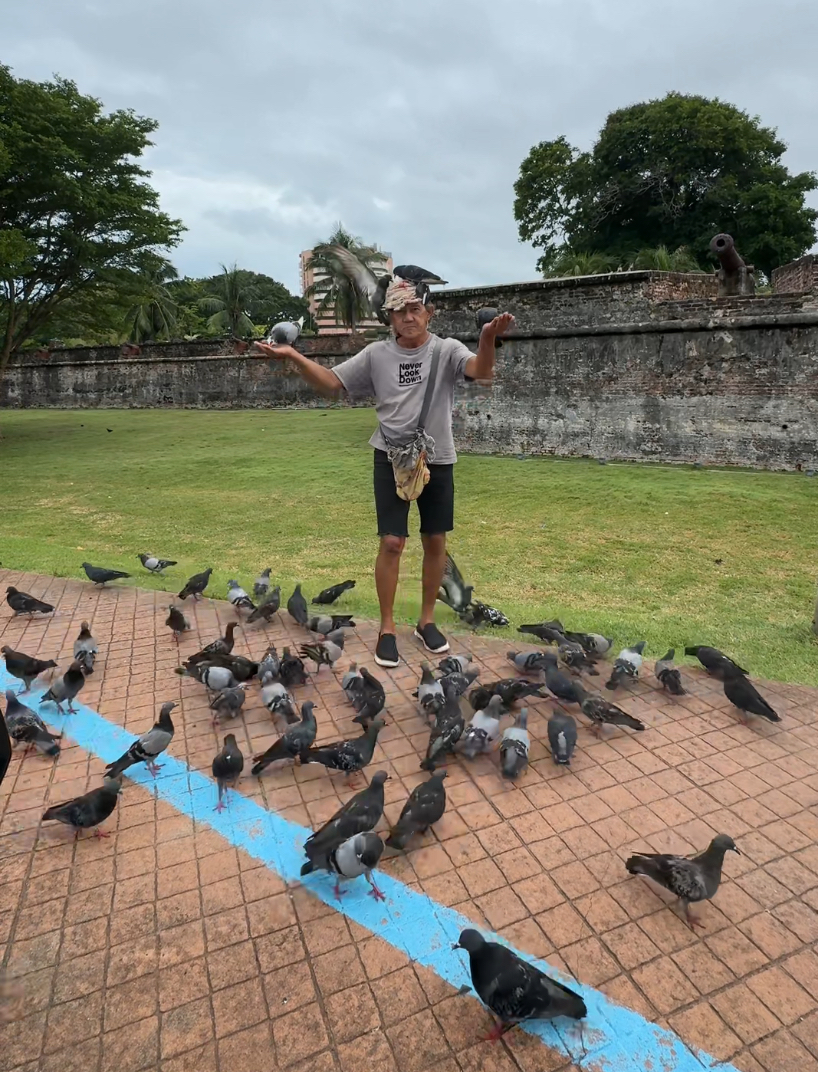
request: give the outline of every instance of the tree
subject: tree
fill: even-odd
[[[157,258],[154,266],[143,271],[138,278],[140,292],[137,299],[131,307],[128,315],[129,329],[129,340],[136,343],[162,339],[167,340],[173,337],[178,321],[178,310],[167,285],[178,278],[178,273],[172,264],[162,258]]]
[[[315,282],[308,288],[305,297],[320,296],[316,310],[317,317],[329,310],[333,312],[337,321],[354,330],[359,322],[371,318],[371,313],[368,301],[344,266],[332,253],[331,246],[339,245],[351,251],[365,268],[375,272],[383,261],[383,254],[377,247],[364,245],[360,238],[352,235],[339,223],[334,233],[324,242],[313,247],[311,264],[314,270],[325,273],[325,277]]]
[[[211,295],[199,299],[199,307],[203,313],[208,314],[207,330],[214,333],[230,333],[237,338],[253,335],[254,325],[247,308],[256,296],[253,286],[247,282],[245,274],[234,264],[230,269],[222,264],[222,274],[213,277]]]
[[[534,146],[523,162],[515,188],[514,212],[521,238],[544,250],[537,267],[548,272],[565,245],[577,252],[600,252],[623,262],[633,250],[686,247],[701,268],[713,266],[708,243],[717,232],[731,232],[743,257],[769,276],[774,268],[803,254],[815,242],[817,211],[805,205],[805,195],[818,187],[814,173],[791,174],[781,160],[786,147],[774,131],[728,102],[672,92],[665,97],[611,112],[591,152],[580,152],[563,137]]]
[[[701,271],[702,267],[686,247],[682,246],[672,251],[662,244],[654,248],[643,249],[637,252],[628,267],[632,269],[640,269],[684,273]]]
[[[74,83],[56,76],[53,82],[38,83],[13,77],[9,68],[0,65],[0,376],[13,353],[48,325],[66,303],[80,301],[84,293],[103,287],[131,286],[134,274],[150,268],[159,252],[178,243],[183,228],[182,224],[159,210],[157,193],[144,181],[151,174],[137,164],[158,124],[127,109],[103,114],[100,100],[81,94]]]
[[[283,284],[264,274],[239,268],[237,275],[239,285],[244,288],[247,296],[246,310],[254,324],[269,327],[278,322],[286,320],[297,320],[302,316],[307,319],[309,315],[309,305],[305,299],[292,295]],[[206,291],[217,292],[221,284],[222,276],[217,276],[203,282],[203,286]]]
[[[564,247],[551,263],[546,273],[547,277],[557,277],[580,276],[603,274],[616,271],[619,266],[614,258],[598,252],[579,252],[568,247]]]

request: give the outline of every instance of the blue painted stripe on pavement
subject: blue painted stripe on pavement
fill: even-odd
[[[264,808],[239,793],[229,793],[229,808],[219,813],[214,810],[218,797],[215,782],[165,753],[161,771],[155,780],[142,765],[129,768],[127,776],[185,815],[208,826],[286,880],[303,882],[316,897],[386,941],[413,961],[428,967],[455,988],[470,984],[467,954],[451,948],[463,929],[475,925],[457,911],[441,905],[384,872],[377,872],[377,881],[387,899],[384,904],[367,895],[364,880],[348,883],[348,891],[340,904],[332,892],[334,878],[320,874],[300,879],[304,842],[311,831]],[[597,990],[577,983],[551,966],[515,949],[519,955],[583,994],[588,1010],[582,1046],[576,1026],[537,1021],[521,1027],[583,1067],[613,1072],[700,1072],[704,1069],[737,1072],[736,1068],[701,1052],[693,1053],[675,1034],[652,1023],[634,1011],[615,1004]],[[60,716],[52,703],[39,707],[40,690],[23,697],[48,723],[107,764],[122,755],[136,738],[85,705],[76,704],[77,714]],[[16,688],[20,685],[0,666],[0,689]],[[514,949],[497,935],[488,936]]]

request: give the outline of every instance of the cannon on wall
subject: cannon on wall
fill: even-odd
[[[719,259],[720,267],[716,272],[719,298],[738,296],[754,296],[755,288],[754,267],[746,264],[738,252],[733,239],[729,234],[722,233],[716,235],[711,241],[710,246],[711,252]]]

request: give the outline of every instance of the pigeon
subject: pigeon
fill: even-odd
[[[259,575],[254,582],[253,591],[253,595],[257,598],[261,598],[267,595],[270,585],[270,576],[271,568],[265,568]]]
[[[425,304],[429,296],[429,285],[434,284],[445,285],[445,281],[438,276],[416,265],[402,265],[393,269],[393,276],[387,275],[377,279],[372,271],[353,253],[341,245],[331,244],[326,247],[324,252],[340,264],[352,282],[353,289],[364,304],[368,306],[381,323],[389,325],[389,315],[383,308],[388,287],[394,276],[414,284],[418,300]]]
[[[309,619],[308,624],[309,630],[314,633],[319,633],[325,636],[340,629],[347,628],[355,628],[356,624],[353,619],[353,615],[325,615],[321,616],[314,616]]]
[[[531,683],[519,678],[507,678],[474,688],[469,695],[469,701],[474,710],[480,710],[486,708],[493,694],[499,695],[506,707],[510,707],[516,702],[529,696],[543,698],[547,695],[541,690],[544,686]]]
[[[472,601],[468,608],[459,614],[461,621],[475,629],[479,629],[482,625],[486,625],[499,628],[503,628],[509,625],[509,619],[504,613],[497,609],[478,601]]]
[[[50,614],[54,612],[55,607],[30,595],[21,591],[10,585],[6,591],[6,601],[13,611],[15,616],[22,614],[27,614],[31,615],[35,613]]]
[[[317,762],[330,769],[341,771],[351,776],[361,770],[371,762],[378,735],[385,723],[379,719],[374,719],[361,736],[348,740],[344,740],[315,748],[311,748],[302,753],[301,759],[302,763]]]
[[[85,684],[85,676],[79,662],[75,660],[61,677],[57,678],[40,700],[40,704],[51,702],[55,703],[60,714],[64,714],[62,704],[67,701],[68,713],[75,713],[72,703]]]
[[[310,701],[305,701],[301,708],[301,719],[285,731],[280,738],[263,753],[254,756],[254,765],[251,772],[254,776],[259,774],[271,763],[286,759],[299,759],[314,743],[317,731],[317,723],[313,712],[315,705]]]
[[[604,687],[613,691],[625,678],[636,678],[642,663],[642,655],[646,642],[642,641],[633,646],[623,649],[616,658],[610,678]]]
[[[565,639],[558,646],[559,656],[565,665],[572,670],[579,671],[585,670],[592,676],[598,676],[598,672],[595,668],[593,660],[578,642]]]
[[[114,580],[129,578],[131,574],[121,571],[113,570],[102,567],[96,567],[87,562],[83,562],[82,567],[89,579],[96,585],[103,586],[107,583]]]
[[[237,609],[246,609],[252,611],[256,610],[256,606],[250,598],[246,591],[239,585],[238,581],[231,579],[227,583],[228,590],[227,595],[228,600],[233,607]]]
[[[363,677],[357,668],[357,663],[352,661],[347,670],[342,677],[341,686],[349,702],[354,704],[354,698],[357,693],[363,689]]]
[[[4,656],[6,669],[10,675],[23,682],[24,687],[20,692],[27,692],[36,678],[47,669],[57,668],[57,663],[53,660],[42,660],[35,658],[4,645],[0,650]]]
[[[680,671],[672,666],[675,655],[675,649],[671,648],[662,658],[656,662],[654,670],[655,675],[665,689],[673,695],[685,695],[685,690],[682,685]]]
[[[181,676],[189,676],[202,683],[212,692],[219,692],[226,689],[235,687],[239,682],[234,676],[231,669],[227,667],[207,662],[198,662],[193,664],[175,668],[175,672]]]
[[[231,783],[234,789],[244,767],[244,757],[238,745],[234,734],[230,733],[225,736],[222,749],[214,758],[212,764],[212,772],[218,786],[218,801],[214,810],[221,812],[225,806],[223,797],[228,783]]]
[[[501,698],[495,694],[485,709],[475,712],[464,732],[459,742],[459,751],[468,758],[473,759],[479,754],[490,751],[500,735],[500,720],[505,712]]]
[[[299,652],[302,659],[310,659],[315,662],[317,671],[323,665],[328,665],[331,669],[344,653],[345,633],[340,629],[328,634],[323,642],[304,645]]]
[[[221,667],[229,670],[237,682],[246,682],[258,675],[259,664],[243,655],[225,654],[216,653],[209,656],[205,662],[214,667]]]
[[[558,710],[554,709],[547,726],[548,738],[554,764],[570,766],[571,759],[577,742],[577,733],[576,722],[572,716]]]
[[[543,652],[537,652],[523,653],[515,651],[507,651],[507,659],[512,662],[520,673],[525,674],[544,672],[550,663]]]
[[[346,581],[328,588],[319,593],[312,601],[313,604],[320,605],[330,605],[337,601],[343,593],[355,587],[357,581],[351,580]]]
[[[361,667],[360,673],[361,685],[350,686],[353,691],[352,703],[357,713],[352,721],[360,724],[365,727],[380,714],[385,705],[385,691],[381,682],[365,667]]]
[[[735,670],[742,674],[746,675],[750,672],[742,668],[730,658],[716,648],[705,646],[687,646],[684,654],[696,657],[704,668],[713,676],[723,681],[727,671]]]
[[[308,861],[301,869],[302,876],[318,869],[331,870],[331,856],[346,842],[357,835],[371,833],[382,817],[384,805],[384,784],[388,777],[386,771],[376,771],[369,785],[349,799],[321,828],[310,836],[303,847]],[[336,882],[336,896],[340,897],[340,891]]]
[[[218,722],[220,718],[233,718],[238,715],[245,701],[245,685],[241,682],[239,685],[221,690],[214,696],[209,705],[210,709],[214,711],[214,722]]]
[[[0,785],[2,784],[9,767],[12,756],[12,746],[7,727],[4,719],[0,719]]]
[[[493,321],[499,314],[499,310],[495,308],[482,308],[476,312],[476,324],[478,332],[482,332],[483,327]],[[500,349],[503,345],[500,337],[495,337],[494,342],[495,349]]]
[[[545,652],[542,657],[546,659],[545,678],[546,688],[559,700],[563,703],[580,703],[583,692],[582,686],[557,668],[557,656],[552,652]]]
[[[382,855],[384,844],[380,837],[372,830],[352,836],[332,851],[304,864],[301,870],[302,875],[311,873],[317,869],[326,870],[336,875],[334,890],[335,895],[339,900],[345,891],[340,888],[340,880],[356,878],[363,874],[372,888],[368,892],[378,900],[385,900],[386,898],[373,879],[371,873]]]
[[[247,622],[252,623],[262,620],[269,622],[278,611],[280,607],[280,586],[276,585],[267,595],[263,602],[257,606],[255,610],[248,616]]]
[[[163,571],[167,568],[179,564],[174,560],[164,560],[152,555],[144,554],[139,554],[138,557],[145,569],[158,575],[162,575]]]
[[[429,663],[423,661],[421,679],[417,689],[412,695],[417,698],[423,711],[427,715],[431,714],[436,715],[445,703],[446,696],[442,684],[434,678]]]
[[[170,628],[177,643],[181,634],[190,630],[190,623],[179,608],[172,604],[168,608],[169,613],[165,623],[168,628]]]
[[[608,724],[627,727],[636,731],[643,731],[647,728],[644,722],[628,714],[599,695],[590,695],[580,686],[576,686],[581,694],[580,709],[595,725],[595,732],[599,737],[603,723]]]
[[[580,1021],[587,1015],[586,1003],[579,994],[549,977],[507,947],[496,942],[486,941],[478,931],[469,928],[462,931],[454,947],[468,951],[472,984],[477,994],[499,1021],[487,1039],[495,1041],[516,1024],[533,1020],[551,1020],[561,1016]]]
[[[264,705],[272,715],[279,714],[289,723],[296,723],[297,717],[294,699],[281,681],[275,681],[273,675],[267,672],[262,680],[261,694]]]
[[[473,657],[471,653],[466,653],[459,655],[449,655],[443,658],[438,664],[438,669],[442,675],[446,675],[454,673],[465,673],[469,672],[469,665],[473,661]]]
[[[463,578],[451,555],[447,553],[445,568],[440,590],[437,598],[458,613],[465,612],[471,603],[473,591],[473,586],[466,586]]]
[[[98,830],[98,826],[114,812],[122,786],[121,778],[107,774],[101,786],[66,802],[49,807],[43,814],[43,820],[55,820],[74,828],[74,840],[78,839],[81,830],[93,828],[96,837],[109,837],[109,833]]]
[[[613,644],[613,638],[608,638],[600,634],[565,631],[564,635],[566,640],[575,642],[580,644],[587,654],[600,657],[605,656],[610,650]]]
[[[270,645],[264,655],[259,665],[258,674],[259,678],[263,681],[266,674],[270,674],[274,678],[278,676],[281,663],[274,645]]]
[[[397,822],[392,828],[389,836],[386,840],[386,845],[397,850],[403,850],[406,844],[415,833],[424,833],[441,818],[445,811],[447,798],[443,783],[447,775],[446,769],[433,774],[428,780],[416,786],[405,803]]]
[[[265,337],[265,341],[271,344],[278,345],[293,345],[299,337],[305,319],[302,315],[296,322],[285,321],[279,322],[272,326]]]
[[[281,662],[279,672],[279,676],[283,684],[289,688],[307,683],[307,675],[303,661],[297,656],[291,655],[289,648],[285,646],[283,649]]]
[[[478,670],[472,670],[467,673],[453,672],[444,675],[439,678],[440,683],[445,690],[447,688],[459,697],[465,694],[480,674]]]
[[[515,780],[527,766],[530,747],[530,738],[527,728],[528,708],[523,708],[517,713],[515,724],[506,728],[503,734],[500,745],[500,766],[503,777]]]
[[[204,572],[195,575],[190,578],[178,595],[179,599],[184,600],[191,594],[196,602],[208,586],[213,569],[208,567]]]
[[[767,719],[772,722],[778,722],[782,719],[771,706],[761,695],[738,667],[724,667],[723,687],[725,695],[735,707],[747,714],[753,714]]]
[[[156,758],[167,749],[173,739],[174,726],[169,713],[178,705],[171,701],[164,704],[161,708],[159,717],[152,727],[138,738],[120,758],[107,766],[106,773],[108,777],[115,778],[131,766],[143,762],[154,777],[162,765],[155,762]]]
[[[306,601],[301,591],[301,585],[297,584],[294,591],[287,602],[287,609],[290,615],[296,622],[299,625],[306,628],[308,621],[308,610]]]
[[[544,642],[558,645],[566,639],[560,623],[556,622],[543,622],[521,625],[517,631],[521,633],[534,635]]]
[[[201,650],[188,658],[185,663],[189,666],[199,662],[208,662],[213,655],[230,655],[234,646],[234,630],[239,623],[235,620],[227,623],[224,635],[209,643]]]
[[[675,895],[684,907],[689,925],[693,928],[701,923],[690,914],[690,904],[712,898],[719,889],[725,853],[730,850],[742,855],[731,837],[725,834],[718,834],[704,852],[692,858],[663,854],[638,854],[630,857],[625,865],[629,873],[647,877]]]
[[[86,675],[92,673],[96,654],[98,653],[98,646],[90,631],[90,627],[88,621],[82,621],[80,633],[73,647],[74,658],[79,661]]]
[[[455,747],[463,733],[465,726],[465,721],[460,706],[459,698],[448,692],[445,698],[445,703],[436,716],[435,722],[431,730],[425,759],[420,763],[420,769],[434,771],[436,766],[447,753],[453,752]]]
[[[13,691],[9,689],[5,692],[6,700],[5,723],[10,737],[16,742],[22,742],[48,756],[59,756],[61,735],[55,735],[50,732],[38,714],[19,700]]]

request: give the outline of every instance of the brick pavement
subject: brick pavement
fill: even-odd
[[[637,1011],[744,1072],[808,1072],[818,1068],[818,730],[818,691],[774,682],[760,685],[784,722],[743,727],[717,684],[695,669],[684,669],[687,697],[669,698],[650,675],[615,696],[622,707],[650,724],[645,734],[611,730],[602,742],[583,727],[571,772],[552,765],[544,727],[551,702],[531,704],[532,765],[515,787],[499,778],[495,758],[449,761],[447,814],[408,854],[383,856],[382,869]],[[291,889],[258,862],[129,781],[107,828],[113,837],[72,842],[66,828],[40,822],[44,807],[98,784],[103,764],[66,740],[58,761],[16,753],[0,792],[0,938],[5,974],[0,983],[0,1070],[82,1072],[274,1070],[444,1072],[569,1072],[566,1059],[517,1029],[496,1045],[479,1041],[489,1020],[483,1008],[299,887]],[[214,731],[202,686],[173,673],[179,653],[164,623],[168,595],[129,587],[95,590],[90,584],[0,570],[0,591],[12,583],[58,605],[50,620],[12,620],[5,603],[0,611],[1,643],[65,663],[83,617],[89,620],[102,652],[80,699],[112,722],[142,733],[166,699],[178,700],[171,754],[207,774],[226,727]],[[717,831],[732,834],[744,855],[728,854],[723,883],[714,901],[697,908],[706,928],[695,935],[645,883],[626,874],[622,861],[632,850],[699,851]],[[407,794],[424,776],[417,768],[429,734],[412,698],[422,653],[406,635],[400,646],[410,665],[377,675],[387,683],[387,718],[372,767],[388,770],[386,817],[395,819]],[[319,825],[349,796],[338,777],[313,766],[273,768],[258,780],[245,773],[239,791],[300,824]],[[337,678],[325,667],[296,697],[316,701],[320,743],[356,731]],[[268,747],[276,735],[254,684],[241,717],[231,726],[246,756]],[[214,638],[234,615],[225,603],[207,601],[184,607],[195,628],[180,644],[185,655]],[[298,644],[305,636],[284,615],[269,629],[238,631],[235,650],[259,656],[269,642]],[[507,675],[506,642],[459,637],[452,650],[473,650],[484,680]],[[360,663],[370,658],[377,634],[372,623],[362,623],[346,649]]]

